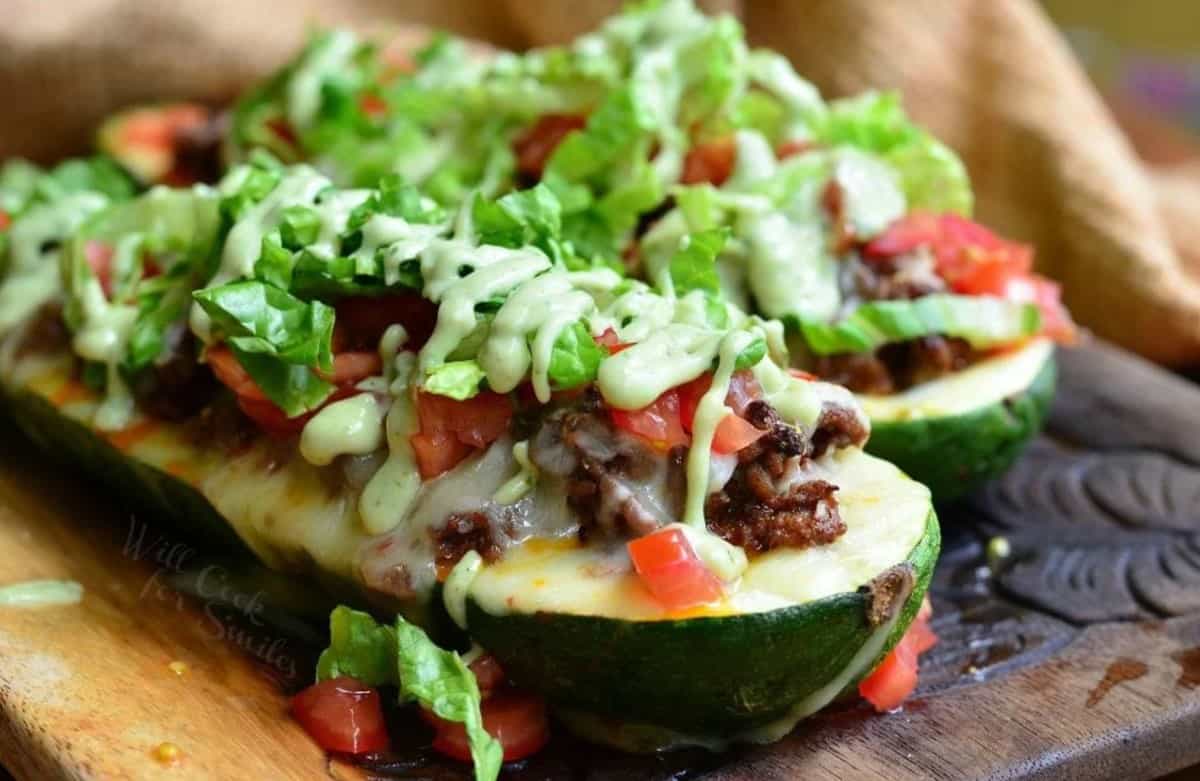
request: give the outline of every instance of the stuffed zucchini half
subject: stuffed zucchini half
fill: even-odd
[[[340,190],[315,169],[260,157],[231,171],[216,188],[158,189],[87,216],[63,247],[60,306],[42,307],[9,330],[0,349],[5,406],[35,441],[68,456],[155,511],[186,525],[224,523],[268,565],[320,578],[388,620],[339,607],[317,687],[297,701],[297,715],[325,745],[344,751],[375,750],[380,736],[347,729],[368,721],[369,695],[351,687],[395,686],[428,710],[442,742],[473,758],[484,777],[538,741],[501,746],[484,730],[489,718],[544,701],[587,735],[633,747],[771,739],[872,676],[867,691],[879,707],[893,708],[915,683],[915,641],[898,645],[918,614],[940,541],[928,490],[893,466],[862,452],[870,424],[847,390],[789,372],[782,324],[751,316],[696,280],[713,273],[723,233],[696,233],[681,241],[660,287],[628,278],[580,253],[562,235],[563,204],[545,184],[493,200],[478,196],[451,213],[394,176],[372,189]],[[475,666],[434,645],[423,630],[447,642],[470,638]],[[329,698],[354,707],[331,724]]]
[[[561,199],[563,235],[581,254],[620,267],[661,290],[677,245],[687,235],[723,228],[728,235],[714,273],[692,283],[718,290],[743,309],[787,324],[794,365],[859,393],[878,433],[867,447],[892,461],[947,500],[1004,469],[1042,425],[1054,384],[1052,351],[1045,340],[1071,342],[1075,332],[1054,284],[1033,273],[1030,248],[1000,238],[968,219],[973,197],[965,169],[953,151],[907,119],[895,95],[871,94],[827,102],[779,54],[747,48],[736,20],[704,17],[686,0],[639,4],[568,46],[479,59],[462,42],[442,36],[410,58],[395,58],[341,30],[319,34],[288,66],[238,103],[226,145],[235,160],[263,148],[288,160],[309,160],[338,183],[371,184],[383,172],[398,173],[446,208],[456,208],[474,191],[494,196],[541,181]]]

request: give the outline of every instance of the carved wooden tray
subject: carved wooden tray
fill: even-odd
[[[922,662],[922,689],[901,713],[880,717],[858,704],[812,718],[781,743],[718,756],[696,751],[649,757],[627,757],[558,737],[545,754],[505,772],[511,779],[795,779],[1147,779],[1200,762],[1200,388],[1112,348],[1093,345],[1060,353],[1061,383],[1049,430],[1007,476],[957,506],[942,508],[944,551],[934,585],[935,623],[941,642]],[[214,563],[197,547],[171,539],[142,519],[129,519],[72,479],[35,460],[12,432],[0,431],[0,583],[31,577],[77,577],[88,589],[82,605],[45,611],[0,611],[0,759],[20,781],[56,778],[469,778],[464,768],[443,763],[428,749],[426,731],[397,714],[406,745],[363,770],[323,758],[286,718],[283,692],[304,682],[321,637],[300,614],[319,615],[324,608],[316,598],[284,599],[284,611],[271,606],[273,589],[260,581],[240,591],[232,586],[241,565],[218,561],[221,580],[196,581]],[[1009,556],[988,563],[988,542],[996,536],[1008,540]],[[165,741],[181,749],[174,764],[160,762],[154,751]],[[175,659],[189,663],[182,677],[168,670]],[[192,592],[196,598],[179,598],[167,584]]]

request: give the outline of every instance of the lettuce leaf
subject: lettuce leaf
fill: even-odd
[[[425,379],[422,389],[426,392],[449,397],[460,401],[475,397],[486,374],[476,360],[461,360],[448,362],[431,370]]]
[[[965,166],[954,152],[908,118],[896,93],[871,93],[832,102],[828,111],[815,126],[815,135],[818,140],[831,145],[848,145],[873,152],[898,171],[910,208],[938,212],[951,211],[970,215],[973,198]]]
[[[799,328],[810,349],[817,355],[867,352],[889,343],[901,342],[932,334],[963,338],[976,348],[984,348],[1011,343],[1034,334],[1039,330],[1041,321],[1038,308],[1034,305],[988,297],[935,294],[912,300],[890,300],[865,303],[837,322],[801,321]]]
[[[601,362],[608,357],[608,351],[594,340],[589,330],[583,322],[577,322],[561,332],[553,345],[548,374],[552,387],[556,390],[567,390],[578,387],[593,381],[596,377]]]
[[[331,642],[318,661],[317,680],[325,680],[342,675],[354,677],[371,686],[397,685],[402,701],[414,701],[446,720],[464,724],[469,740],[477,781],[495,781],[499,774],[503,758],[502,746],[483,728],[481,708],[482,699],[475,676],[457,653],[441,649],[420,629],[397,617],[394,626],[380,625],[368,614],[339,605],[330,616]]]
[[[716,270],[716,259],[724,247],[729,235],[729,230],[725,228],[715,228],[697,233],[690,234],[684,241],[683,245],[670,260],[669,271],[676,296],[682,296],[694,290],[700,290],[713,295],[720,295],[720,279]]]
[[[327,398],[333,386],[314,374],[314,367],[330,373],[333,367],[331,344],[334,321],[334,309],[319,301],[305,302],[285,291],[257,280],[245,280],[193,292],[193,298],[212,319],[214,325],[223,335],[242,365],[268,397],[291,417],[313,409]]]

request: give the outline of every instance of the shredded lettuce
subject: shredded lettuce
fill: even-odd
[[[694,290],[700,290],[713,295],[720,294],[720,279],[716,270],[716,259],[724,247],[729,235],[728,229],[715,228],[694,233],[685,238],[681,247],[670,260],[669,273],[675,294],[682,296]]]
[[[473,205],[472,213],[475,232],[480,243],[515,248],[534,246],[540,249],[553,260],[560,262],[571,252],[560,240],[562,225],[562,205],[547,185],[539,185],[531,189],[513,192],[493,201],[478,196]]]
[[[397,617],[394,625],[380,625],[368,614],[339,605],[330,616],[330,645],[320,656],[317,669],[318,681],[341,676],[351,676],[370,686],[396,685],[402,701],[413,701],[445,720],[462,723],[467,731],[477,781],[496,781],[503,759],[502,746],[483,727],[481,709],[482,698],[474,675],[457,653],[441,649],[420,629]]]
[[[318,377],[312,370],[318,368],[328,373],[333,367],[331,344],[334,321],[333,308],[319,301],[305,302],[285,291],[257,280],[245,280],[193,292],[193,298],[212,319],[242,365],[268,397],[291,417],[313,409],[326,399],[332,390],[332,385]]]
[[[486,375],[476,360],[461,360],[446,363],[431,370],[423,383],[423,390],[429,393],[446,396],[460,401],[476,396]]]
[[[1012,302],[997,298],[936,294],[912,300],[875,301],[861,305],[846,317],[834,323],[803,321],[799,323],[800,330],[811,351],[819,355],[870,352],[888,343],[901,342],[935,334],[964,338],[976,349],[1012,343],[1035,334],[1040,327],[1040,314],[1036,305]]]
[[[567,390],[581,386],[591,382],[595,379],[601,362],[608,356],[608,351],[596,342],[584,323],[578,322],[560,332],[553,346],[548,374],[552,387],[556,390]]]
[[[869,92],[858,96],[831,102],[828,111],[815,126],[815,138],[827,144],[853,146],[876,154],[898,172],[910,208],[939,212],[950,211],[970,215],[973,198],[965,166],[953,151],[924,130],[912,123],[904,112],[899,96],[894,93]]]

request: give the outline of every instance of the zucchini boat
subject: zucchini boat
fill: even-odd
[[[86,216],[64,245],[59,305],[27,313],[0,344],[0,376],[7,408],[36,441],[162,514],[197,529],[221,522],[270,566],[307,575],[390,618],[385,625],[347,607],[336,610],[317,688],[297,701],[298,717],[332,749],[360,751],[379,744],[330,741],[321,697],[365,699],[343,687],[393,685],[427,709],[444,742],[457,732],[482,777],[529,749],[500,744],[484,729],[497,711],[544,700],[583,733],[630,748],[772,739],[870,676],[886,656],[900,673],[873,702],[891,708],[915,685],[914,624],[936,560],[939,535],[927,488],[861,450],[870,425],[847,390],[788,371],[782,325],[747,314],[700,281],[713,274],[725,234],[701,231],[682,239],[659,286],[627,278],[563,239],[562,201],[545,185],[490,200],[479,195],[452,213],[394,176],[372,189],[344,190],[307,165],[286,166],[259,154],[211,188],[158,189]],[[426,632],[447,641],[466,636],[505,671],[502,688],[431,642]],[[723,677],[695,676],[697,663],[721,666]]]

